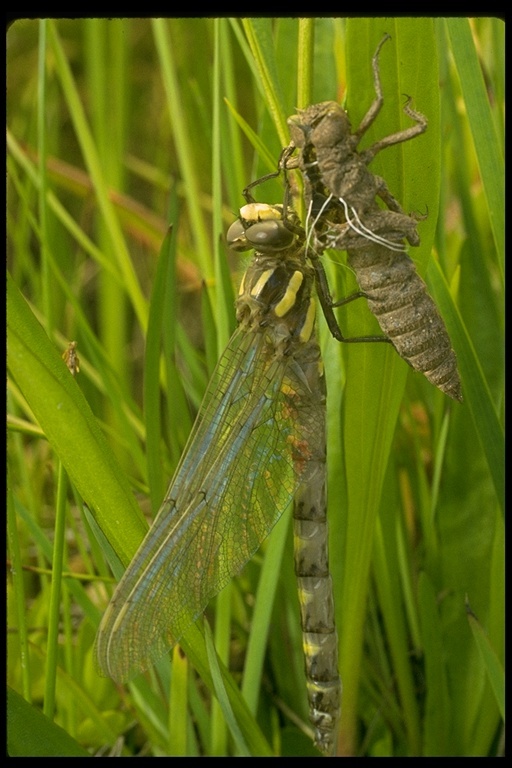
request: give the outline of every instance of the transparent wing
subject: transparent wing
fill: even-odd
[[[292,356],[277,356],[273,342],[265,333],[248,331],[244,328],[236,330],[216,368],[182,459],[154,523],[119,584],[103,618],[97,638],[97,657],[102,672],[118,681],[125,681],[154,663],[179,639],[186,628],[204,609],[209,599],[221,590],[249,559],[270,531],[292,498],[309,460],[309,439],[314,436],[318,406],[297,363]]]

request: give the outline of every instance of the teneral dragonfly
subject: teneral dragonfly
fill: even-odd
[[[252,203],[242,207],[240,220],[231,227],[227,240],[236,250],[257,249],[242,281],[236,307],[238,325],[215,369],[183,456],[154,522],[115,591],[101,623],[97,639],[97,656],[102,672],[119,682],[128,680],[151,665],[179,640],[187,628],[204,610],[210,598],[219,592],[252,556],[292,500],[294,504],[295,568],[298,580],[308,696],[316,744],[323,753],[333,754],[340,709],[341,686],[337,668],[338,649],[331,581],[328,565],[325,478],[325,388],[320,350],[315,335],[315,271],[306,258],[303,229],[283,219],[283,207]]]

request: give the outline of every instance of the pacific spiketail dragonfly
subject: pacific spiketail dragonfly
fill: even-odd
[[[101,623],[97,639],[97,657],[102,673],[122,683],[149,667],[180,639],[189,625],[203,612],[207,604],[250,559],[290,503],[294,504],[294,554],[298,587],[310,715],[316,745],[325,754],[334,754],[342,688],[337,667],[338,649],[331,578],[328,568],[326,502],[325,388],[321,355],[315,332],[315,275],[321,275],[321,267],[313,267],[306,256],[304,232],[288,207],[256,203],[248,193],[239,219],[228,231],[228,243],[236,250],[256,249],[243,278],[235,308],[238,325],[216,367],[182,457],[154,523],[118,585]]]

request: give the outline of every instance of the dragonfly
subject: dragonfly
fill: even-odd
[[[427,120],[424,115],[412,109],[408,98],[403,112],[414,121],[415,125],[381,139],[365,150],[357,149],[362,137],[375,120],[384,103],[378,61],[380,50],[390,36],[385,34],[372,58],[375,98],[357,129],[353,133],[348,115],[340,105],[332,101],[311,105],[288,119],[291,141],[280,162],[290,169],[298,166],[305,180],[305,196],[311,222],[312,248],[318,254],[327,248],[345,250],[361,290],[335,303],[337,307],[364,296],[385,335],[382,340],[390,341],[401,357],[447,395],[462,402],[461,384],[456,359],[446,327],[427,288],[406,251],[405,239],[411,246],[418,246],[417,217],[406,214],[389,189],[384,179],[372,173],[367,167],[379,151],[391,146],[413,139],[427,130]],[[375,199],[379,197],[388,209],[382,209]],[[299,154],[292,158],[295,148]]]
[[[96,641],[97,658],[101,672],[119,682],[127,681],[153,664],[181,638],[188,626],[202,614],[208,602],[243,568],[293,500],[295,572],[297,577],[309,708],[316,746],[326,755],[334,754],[340,712],[341,684],[337,666],[338,642],[334,618],[333,584],[329,571],[327,547],[325,402],[326,394],[321,355],[315,332],[315,269],[308,261],[305,246],[305,232],[288,206],[257,203],[246,189],[246,202],[226,238],[234,250],[256,249],[242,280],[236,306],[237,327],[214,371],[183,454],[155,520],[116,589],[101,622]]]

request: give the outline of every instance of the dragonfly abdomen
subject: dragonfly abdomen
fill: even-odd
[[[294,547],[295,569],[298,587],[307,688],[311,721],[315,729],[315,742],[320,750],[326,754],[333,754],[341,704],[341,683],[338,671],[338,640],[335,624],[333,589],[328,563],[328,530],[326,512],[325,473],[325,459],[310,460],[307,482],[301,484],[296,493],[294,504]]]

